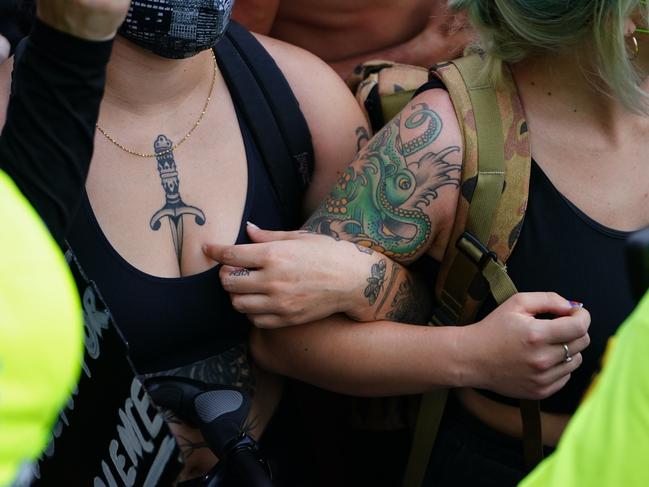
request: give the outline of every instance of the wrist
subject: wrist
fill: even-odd
[[[480,335],[480,327],[476,324],[471,325],[453,327],[456,331],[455,340],[453,343],[453,353],[452,362],[454,365],[454,374],[457,381],[457,387],[463,388],[468,387],[481,387],[484,382],[484,369],[480,365],[480,353],[484,345],[483,340]]]
[[[354,256],[354,264],[352,269],[348,268],[344,273],[350,285],[345,289],[344,313],[352,319],[365,322],[377,320],[376,315],[387,290],[393,266],[386,257],[379,253],[375,252],[371,254],[357,252],[358,255]],[[376,270],[380,270],[378,275]]]
[[[109,62],[113,43],[112,39],[104,41],[92,41],[81,38],[56,28],[37,17],[29,37],[31,43],[44,54],[50,57],[79,66],[98,67],[103,67]]]
[[[56,30],[60,32],[78,39],[90,42],[103,42],[112,40],[115,36],[119,27],[118,20],[120,15],[113,4],[102,7],[90,5],[84,6],[79,2],[69,1],[70,5],[63,8],[54,2],[38,2],[36,12],[36,18]],[[125,16],[126,12],[121,15],[122,21]]]

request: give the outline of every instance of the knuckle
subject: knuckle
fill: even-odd
[[[586,335],[588,332],[590,325],[590,316],[586,313],[584,313],[584,317],[580,321],[580,330],[582,334],[582,335]]]
[[[296,315],[292,314],[293,315],[288,315],[284,320],[284,325],[287,326],[295,326],[299,324],[299,322]]]
[[[536,375],[532,377],[531,382],[535,390],[539,391],[546,387],[547,387],[547,383],[542,376],[538,375]]]
[[[255,327],[261,329],[272,329],[272,328],[268,323],[267,321],[261,318],[254,317],[250,317],[250,319]]]
[[[525,341],[527,345],[535,348],[540,346],[545,343],[545,336],[542,330],[537,326],[531,323],[526,330],[524,336]]]
[[[555,302],[560,300],[563,299],[558,293],[550,291],[546,291],[548,292],[545,292],[545,298],[548,303]]]
[[[291,308],[291,306],[289,302],[285,300],[281,300],[283,301],[278,302],[277,307],[278,314],[285,315],[286,315],[290,314]]]
[[[527,301],[527,299],[524,294],[520,293],[516,293],[510,300],[510,301],[514,306],[519,307],[525,307],[525,305]]]
[[[281,251],[277,249],[277,246],[273,245],[268,245],[264,253],[264,257],[268,263],[279,263],[283,261],[283,256]]]
[[[280,328],[279,322],[275,319],[267,316],[267,317],[258,318],[255,324],[256,327],[262,329],[271,330],[275,329]]]
[[[543,372],[547,370],[552,367],[552,363],[551,362],[548,358],[544,357],[538,357],[534,359],[533,359],[530,365],[531,365],[532,369],[538,372]]]
[[[273,262],[277,260],[277,253],[273,246],[272,245],[268,245],[264,251],[263,254],[263,258],[264,258],[266,262]]]
[[[580,339],[584,337],[588,332],[588,326],[587,326],[581,321],[580,321],[575,324],[574,330],[575,334],[575,338]]]
[[[575,331],[581,334],[579,336],[583,336],[588,332],[588,328],[590,328],[590,317],[584,313],[578,313],[575,317]]]
[[[233,295],[231,298],[231,302],[234,309],[239,312],[244,312],[245,308],[242,296],[238,295]]]
[[[231,261],[236,259],[236,251],[231,248],[227,248],[223,250],[222,255],[222,260],[226,262]]]
[[[283,286],[281,282],[275,280],[271,280],[265,284],[265,289],[267,294],[271,295],[275,295],[280,294],[283,290]]]
[[[575,370],[581,366],[583,362],[583,357],[581,353],[578,353],[572,356],[573,360],[571,362],[572,370]]]

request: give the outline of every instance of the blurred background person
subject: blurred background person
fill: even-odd
[[[380,59],[428,67],[442,61],[457,58],[473,37],[464,15],[450,12],[446,0],[405,0],[398,2],[386,0],[269,0],[237,0],[233,17],[255,32],[263,33],[309,50],[330,64],[344,80],[348,80],[358,64],[371,59]]]

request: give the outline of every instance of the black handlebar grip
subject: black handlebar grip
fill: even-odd
[[[273,483],[266,467],[258,457],[254,451],[247,447],[236,449],[231,453],[230,462],[230,466],[232,477],[238,481],[237,485],[244,487],[273,487]]]

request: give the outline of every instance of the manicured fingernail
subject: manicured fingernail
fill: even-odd
[[[569,305],[573,308],[582,308],[584,307],[583,303],[575,301],[569,301]]]
[[[248,226],[254,229],[259,229],[259,227],[253,223],[249,221],[246,222],[247,226]]]

